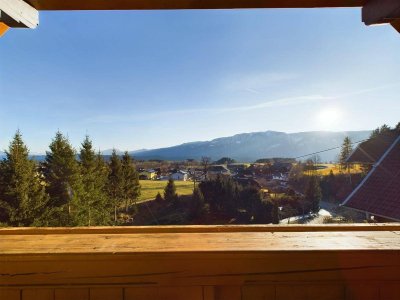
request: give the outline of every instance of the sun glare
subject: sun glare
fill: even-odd
[[[343,113],[339,108],[333,107],[328,107],[330,108],[325,108],[316,113],[316,120],[318,124],[318,127],[325,130],[336,130],[340,124],[342,120]]]

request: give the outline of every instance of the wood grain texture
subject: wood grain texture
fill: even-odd
[[[345,299],[345,295],[344,286],[336,284],[337,285],[295,285],[281,285],[276,287],[276,300],[310,300],[314,299],[325,300],[341,300]]]
[[[89,300],[89,289],[85,288],[81,288],[79,289],[77,288],[73,289],[69,288],[66,288],[62,289],[56,289],[55,292],[55,300]]]
[[[86,300],[111,299],[115,300],[140,299],[178,300],[182,299],[209,300],[237,300],[241,299],[288,300],[316,299],[329,300],[387,300],[400,299],[400,231],[398,226],[392,225],[367,231],[356,227],[351,231],[328,230],[304,231],[301,226],[293,227],[294,231],[279,231],[272,227],[251,227],[248,231],[243,227],[209,227],[171,227],[172,232],[143,228],[116,228],[113,232],[110,228],[90,229],[9,229],[0,231],[0,292],[7,296],[0,299],[37,300],[58,300],[63,299]]]
[[[170,0],[168,1],[162,0],[84,0],[86,1],[79,0],[25,0],[39,10],[106,10],[141,9],[217,9],[224,8],[228,9],[235,8],[298,8],[329,7],[358,7],[363,5],[367,1],[363,0]]]
[[[124,289],[120,288],[91,288],[90,291],[90,300],[123,300]]]
[[[400,282],[386,282],[380,285],[380,300],[396,300],[400,299]]]
[[[198,233],[168,233],[128,234],[58,234],[36,235],[1,235],[0,255],[29,255],[50,254],[54,255],[75,254],[133,254],[143,253],[226,252],[255,252],[260,251],[264,252],[281,251],[319,251],[328,250],[332,251],[351,250],[400,250],[400,231],[395,232],[389,231],[379,231],[375,232],[250,232]]]
[[[146,300],[150,299],[177,300],[185,300],[189,299],[194,300],[203,300],[203,292],[201,287],[155,287],[153,288],[129,288],[125,290],[124,300]]]
[[[26,289],[22,290],[22,300],[54,300],[54,293],[55,293],[54,289],[42,289],[38,288],[40,289]]]
[[[379,285],[373,282],[369,282],[368,284],[356,283],[357,284],[348,285],[346,289],[346,300],[371,300],[380,299]]]
[[[177,226],[173,225],[167,226],[144,226],[92,227],[53,227],[41,227],[37,228],[33,227],[28,227],[24,228],[18,227],[8,227],[0,228],[0,235],[27,235],[60,234],[127,234],[150,233],[205,233],[228,232],[329,232],[366,231],[370,232],[379,231],[400,231],[400,225],[395,223],[367,224],[360,223],[358,224],[338,224],[316,225],[228,225],[199,225]]]
[[[228,286],[222,285],[224,286],[217,286],[215,289],[214,299],[217,300],[241,300],[241,286]]]
[[[5,299],[10,300],[20,300],[20,297],[21,291],[16,289],[0,289],[0,298],[1,300]]]
[[[242,300],[275,300],[276,291],[276,287],[274,285],[270,284],[271,285],[254,285],[244,286],[242,289]]]
[[[215,287],[213,286],[204,286],[203,289],[203,300],[214,300],[215,298]]]

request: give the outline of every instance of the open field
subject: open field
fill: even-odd
[[[140,180],[141,188],[141,195],[139,199],[139,203],[140,202],[145,200],[154,199],[159,191],[161,195],[163,195],[164,189],[167,184],[167,181]],[[193,190],[193,182],[189,181],[175,181],[175,183],[178,195],[188,195],[192,194]]]
[[[342,173],[346,173],[349,171],[345,170],[341,170],[339,164],[318,164],[317,167],[321,167],[321,169],[319,169],[316,171],[318,175],[326,176],[329,175],[331,170],[332,170],[333,174],[336,175]],[[361,173],[362,171],[359,165],[352,165],[350,171],[351,174]],[[307,171],[304,172],[307,173]]]

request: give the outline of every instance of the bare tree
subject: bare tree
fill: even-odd
[[[211,162],[211,158],[209,157],[204,156],[202,157],[201,158],[201,165],[203,166],[203,170],[205,178],[206,179],[207,179],[207,175],[209,167]]]

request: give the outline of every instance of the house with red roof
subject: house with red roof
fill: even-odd
[[[378,136],[360,144],[347,160],[348,163],[355,163],[370,164],[372,168],[364,179],[350,195],[346,199],[342,205],[349,208],[366,213],[367,219],[372,219],[383,221],[400,221],[400,134],[396,131],[378,135]]]

